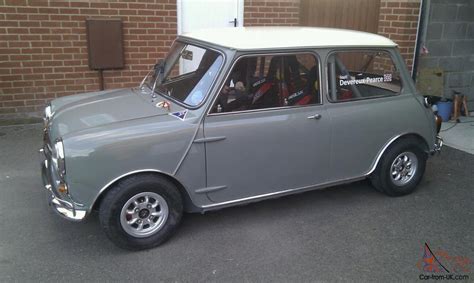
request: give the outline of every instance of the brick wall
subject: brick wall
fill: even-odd
[[[7,116],[41,111],[47,100],[70,94],[98,90],[99,86],[97,72],[89,70],[85,26],[85,19],[89,17],[120,17],[123,21],[125,68],[121,70],[112,70],[104,71],[104,80],[106,89],[134,86],[140,81],[152,64],[165,55],[177,32],[176,0],[144,1],[80,1],[5,0],[0,2],[0,115]]]
[[[381,0],[379,23],[379,31],[378,33],[391,39],[399,45],[399,50],[407,65],[407,67],[411,72],[414,54],[415,50],[418,21],[420,9],[421,0]]]
[[[459,91],[468,96],[470,110],[474,109],[474,1],[453,0],[449,1],[432,0],[430,8],[426,35],[423,36],[423,43],[427,48],[428,54],[421,55],[420,60],[419,68],[441,68],[444,72],[444,96],[451,99],[453,90]]]
[[[22,116],[26,114],[38,115],[47,101],[61,96],[90,91],[95,91],[99,89],[98,73],[88,69],[87,45],[85,30],[85,19],[89,17],[119,17],[123,20],[125,68],[121,70],[104,70],[104,81],[106,89],[136,86],[153,63],[164,56],[177,33],[176,0],[156,0],[86,1],[82,0],[62,1],[27,0],[0,0],[0,117]],[[299,16],[299,0],[283,0],[261,1],[245,0],[244,25],[297,25]]]
[[[252,0],[245,0],[244,5],[244,26],[272,26],[284,25],[289,26],[298,25],[299,21],[299,14],[300,0],[262,0],[258,1]]]

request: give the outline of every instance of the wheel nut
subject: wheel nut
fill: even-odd
[[[136,221],[138,222],[136,223],[141,224],[142,220],[141,221],[140,219]]]
[[[137,209],[136,207],[135,212],[138,213],[139,211],[138,207]]]
[[[148,204],[147,207],[149,209],[153,208],[152,207],[151,204]]]

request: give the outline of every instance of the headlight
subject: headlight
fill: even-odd
[[[54,167],[58,173],[59,177],[64,181],[65,175],[66,175],[65,160],[65,156],[64,147],[62,139],[58,138],[60,139],[57,139],[54,145],[54,147],[52,155],[52,162]]]

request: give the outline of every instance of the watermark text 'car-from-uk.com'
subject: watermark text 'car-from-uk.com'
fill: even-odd
[[[453,256],[442,250],[437,250],[434,253],[426,242],[423,247],[423,255],[416,265],[421,272],[418,277],[421,280],[443,280],[466,281],[470,279],[469,272],[470,274],[470,266],[471,262],[470,258],[463,256]]]

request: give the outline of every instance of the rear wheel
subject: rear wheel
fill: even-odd
[[[180,222],[182,216],[183,208],[182,202],[180,194],[175,186],[167,180],[157,175],[149,174],[142,174],[127,178],[114,185],[105,196],[101,203],[99,214],[100,222],[108,238],[118,246],[122,248],[136,250],[146,249],[155,247],[163,243],[173,234]]]
[[[370,177],[372,185],[379,191],[391,196],[401,196],[413,192],[421,180],[425,170],[427,155],[422,148],[417,139],[407,138],[398,141],[389,147],[382,157],[376,169]]]

